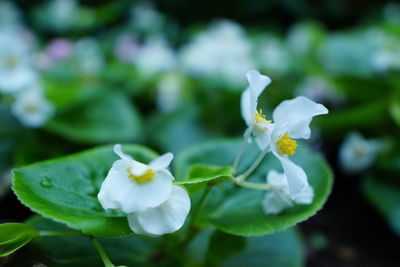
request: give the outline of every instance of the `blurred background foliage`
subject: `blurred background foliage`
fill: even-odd
[[[327,106],[331,113],[313,122],[313,136],[309,143],[313,149],[324,152],[334,169],[336,178],[333,194],[323,211],[300,226],[305,239],[293,238],[295,245],[290,253],[299,259],[286,266],[298,266],[305,262],[299,251],[305,251],[308,266],[397,266],[400,228],[400,134],[400,4],[389,1],[330,0],[326,1],[283,0],[215,1],[184,0],[137,1],[53,0],[39,1],[18,0],[0,2],[0,133],[1,221],[22,221],[31,214],[9,192],[10,168],[74,152],[105,143],[130,142],[144,144],[160,152],[172,151],[176,153],[189,146],[209,139],[240,136],[245,128],[240,113],[240,94],[246,85],[244,73],[253,67],[270,76],[273,82],[259,102],[267,116],[280,101],[300,95],[306,96]],[[294,232],[287,232],[284,238],[290,238]],[[40,225],[40,218],[32,221]]]

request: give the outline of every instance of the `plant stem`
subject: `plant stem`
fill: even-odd
[[[259,155],[252,165],[251,165],[247,171],[237,177],[236,178],[237,181],[240,182],[244,181],[258,166],[269,150],[269,147],[266,147]]]
[[[91,237],[92,240],[103,262],[105,267],[115,267],[114,265],[109,258],[102,247],[100,243],[95,237]]]
[[[238,185],[244,187],[252,189],[261,190],[270,190],[272,185],[268,184],[255,183],[243,181],[238,181],[237,178],[233,178],[233,182]]]
[[[79,232],[73,231],[40,231],[38,235],[43,237],[46,236],[78,236],[84,237],[88,236]]]
[[[248,141],[248,139],[250,136],[251,132],[251,128],[247,128],[244,134],[244,137],[242,143],[241,143],[239,151],[237,155],[233,164],[232,174],[233,173],[234,175],[237,171],[237,168],[241,157],[244,151],[245,145]]]

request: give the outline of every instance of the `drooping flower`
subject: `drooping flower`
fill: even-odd
[[[279,173],[272,169],[267,176],[267,184],[270,185],[271,189],[267,191],[266,195],[262,203],[263,210],[266,214],[270,214],[272,215],[280,213],[283,209],[287,208],[293,205],[293,202],[299,204],[308,204],[312,203],[314,195],[313,187],[307,186],[292,202],[289,191],[289,187],[286,175],[283,173]]]
[[[34,86],[24,90],[17,94],[16,99],[12,106],[12,112],[18,119],[25,126],[34,128],[43,126],[47,121],[54,113],[54,108],[51,102],[46,99],[43,94],[40,87]]]
[[[274,124],[272,133],[270,136],[270,147],[274,155],[278,158],[287,177],[290,195],[293,200],[303,191],[308,187],[307,176],[303,169],[292,162],[288,157],[296,153],[297,143],[294,139],[309,139],[311,135],[310,123],[313,117],[318,115],[327,114],[328,110],[321,104],[318,104],[305,97],[300,96],[290,100],[283,101],[273,112],[273,118]]]
[[[143,234],[157,236],[174,232],[180,229],[183,225],[190,210],[190,199],[186,191],[181,187],[173,185],[170,197],[160,205],[154,208],[149,208],[141,212],[138,212],[128,215],[128,220],[130,228],[137,234]]]
[[[262,75],[256,70],[250,70],[245,74],[249,84],[246,90],[242,93],[241,98],[241,110],[242,116],[246,123],[248,127],[247,131],[251,131],[255,138],[256,142],[260,149],[264,149],[268,145],[269,137],[271,131],[272,123],[262,114],[262,110],[257,110],[258,97],[261,95],[266,86],[270,84],[271,80],[268,76]]]
[[[265,115],[263,115],[261,110],[257,112],[257,98],[262,92],[266,85],[270,84],[270,79],[254,70],[250,70],[246,75],[249,82],[249,87],[242,93],[241,103],[242,115],[248,126],[248,131],[251,130],[260,149],[264,151],[271,151],[279,160],[286,175],[288,180],[289,192],[292,199],[295,199],[299,193],[300,193],[308,187],[307,176],[303,169],[292,162],[288,157],[296,153],[297,143],[294,139],[306,139],[310,138],[311,130],[309,126],[313,117],[317,115],[327,114],[328,110],[322,105],[316,103],[305,97],[300,96],[290,100],[283,101],[274,111],[272,116],[273,120],[267,120]]]
[[[170,172],[166,169],[169,165],[173,158],[173,153],[167,153],[154,160],[147,165],[134,160],[132,157],[123,153],[121,145],[114,145],[114,151],[121,159],[115,161],[100,189],[98,196],[98,200],[104,209],[113,209],[122,211],[128,214],[128,222],[131,229],[134,233],[156,236],[174,232],[181,228],[190,210],[190,199],[186,191],[182,188],[171,183],[175,179]]]
[[[166,169],[169,165],[173,158],[173,154],[169,153],[165,154],[154,160],[147,165],[139,162],[135,160],[130,156],[123,153],[121,145],[114,145],[114,151],[121,159],[115,161],[100,189],[98,196],[99,201],[104,209],[114,209],[122,211],[126,213],[130,213],[143,211],[149,208],[154,208],[160,205],[170,197],[172,190],[172,182],[174,178],[170,172]]]
[[[339,152],[339,162],[343,170],[349,173],[354,173],[362,171],[366,169],[371,166],[374,162],[379,151],[379,145],[378,141],[374,140],[365,139],[361,134],[354,132],[348,135],[343,143],[340,147]]]

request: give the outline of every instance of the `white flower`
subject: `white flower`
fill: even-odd
[[[255,137],[256,142],[260,149],[264,149],[268,145],[269,137],[271,133],[271,129],[272,123],[262,114],[262,110],[257,110],[258,97],[262,94],[264,88],[270,84],[271,80],[268,76],[261,75],[258,71],[254,70],[250,70],[246,73],[246,77],[249,83],[249,85],[246,89],[241,96],[241,112],[244,119],[248,127],[248,131],[251,131]]]
[[[309,125],[314,116],[328,113],[328,110],[322,105],[314,102],[305,97],[301,96],[291,100],[284,101],[273,111],[273,121],[267,120],[265,115],[263,115],[261,110],[257,112],[257,99],[266,85],[270,84],[270,79],[254,70],[250,70],[247,74],[250,87],[243,92],[241,101],[242,115],[248,126],[248,131],[251,131],[255,137],[256,143],[261,150],[270,151],[278,158],[286,175],[288,180],[289,192],[292,199],[295,199],[295,197],[308,187],[307,176],[303,170],[288,158],[296,152],[297,144],[294,139],[306,139],[310,138],[311,132]]]
[[[286,48],[280,40],[276,37],[268,36],[260,41],[257,47],[257,51],[258,51],[256,60],[258,61],[258,65],[263,69],[265,69],[268,73],[272,73],[272,76],[281,76],[287,73],[290,67],[291,59],[289,54]]]
[[[0,34],[0,92],[15,92],[31,85],[36,81],[36,75],[32,68],[32,64],[29,52],[29,47],[26,42],[19,33],[11,29],[1,31]]]
[[[348,135],[343,143],[340,147],[339,152],[339,161],[341,166],[345,171],[349,173],[353,173],[365,170],[373,164],[379,151],[379,145],[378,141],[365,139],[361,134],[352,132]]]
[[[114,151],[121,159],[114,162],[114,163],[101,187],[98,197],[99,201],[104,209],[113,209],[120,210],[126,213],[130,213],[143,211],[149,208],[155,208],[164,202],[170,197],[172,190],[172,182],[174,178],[170,172],[166,169],[169,165],[173,158],[173,154],[169,153],[165,154],[154,160],[147,165],[134,160],[132,157],[123,153],[120,145],[114,145]]]
[[[93,38],[88,37],[79,40],[75,43],[73,51],[74,57],[77,61],[77,65],[80,71],[86,75],[93,76],[97,75],[104,69],[105,65],[105,60],[99,42]]]
[[[263,209],[266,214],[270,214],[272,215],[280,213],[284,209],[293,205],[293,202],[299,204],[308,204],[312,203],[314,195],[313,187],[308,186],[292,201],[290,197],[289,191],[289,187],[286,175],[283,173],[279,173],[272,169],[267,176],[267,184],[269,184],[271,188],[267,193],[262,203]]]
[[[133,213],[128,216],[129,227],[136,233],[156,236],[174,232],[180,229],[183,225],[190,210],[190,198],[183,188],[173,185],[170,197],[160,205],[154,208],[149,208],[141,212]]]
[[[44,125],[47,121],[54,113],[54,108],[52,104],[44,97],[42,93],[41,88],[35,86],[24,90],[17,94],[16,99],[12,106],[12,112],[20,121],[24,125],[28,127],[40,127]]]
[[[123,153],[120,145],[114,145],[114,151],[121,159],[114,162],[114,163],[101,187],[98,197],[100,203],[104,209],[113,209],[120,210],[128,214],[128,223],[133,232],[139,234],[143,234],[157,236],[177,231],[182,227],[190,209],[190,198],[184,189],[178,186],[171,185],[174,178],[170,172],[166,169],[169,165],[173,158],[173,153],[168,153],[163,155],[154,160],[147,165],[134,160],[132,157]]]
[[[251,44],[247,39],[244,31],[240,24],[229,21],[220,21],[211,25],[208,29],[196,35],[191,42],[184,46],[180,51],[180,61],[184,70],[197,78],[203,78],[215,80],[229,86],[234,86],[239,87],[243,85],[242,74],[249,69],[255,67],[251,55]]]
[[[151,78],[160,73],[169,71],[175,68],[176,64],[176,56],[174,52],[168,45],[166,41],[160,37],[154,37],[148,39],[144,45],[140,48],[136,55],[134,59],[134,63],[141,75],[142,75],[146,78]]]
[[[159,109],[163,112],[170,112],[175,111],[179,107],[181,96],[184,86],[185,81],[183,76],[179,73],[175,72],[171,72],[162,76],[157,85],[157,105]]]

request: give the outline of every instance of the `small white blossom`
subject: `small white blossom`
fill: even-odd
[[[0,92],[5,92],[12,93],[27,87],[35,83],[37,78],[35,73],[32,68],[32,62],[29,51],[29,47],[26,42],[18,32],[10,28],[5,30],[0,30]]]
[[[177,109],[179,105],[181,97],[182,92],[184,87],[184,79],[181,74],[175,72],[171,72],[161,77],[158,83],[157,88],[158,93],[157,98],[157,104],[159,109],[163,112],[171,112]]]
[[[151,78],[161,73],[169,71],[175,68],[176,64],[176,56],[173,50],[169,47],[167,43],[163,38],[159,37],[153,37],[148,39],[142,47],[138,50],[136,55],[134,58],[134,63],[138,70],[141,75],[146,78]]]
[[[288,157],[296,153],[297,143],[294,139],[306,139],[310,138],[311,130],[309,126],[313,117],[317,115],[327,114],[328,110],[322,105],[316,103],[305,97],[301,96],[291,100],[284,101],[276,107],[273,113],[273,120],[267,120],[265,115],[262,114],[262,110],[257,111],[257,99],[266,85],[270,84],[270,79],[254,70],[251,70],[246,74],[249,82],[249,87],[242,93],[241,103],[242,115],[248,126],[247,131],[251,131],[255,137],[256,142],[260,150],[271,151],[279,160],[288,179],[289,191],[291,198],[294,199],[308,187],[307,176],[303,169],[292,162]]]
[[[102,70],[104,69],[105,65],[105,60],[99,43],[96,39],[92,38],[84,38],[77,41],[74,46],[73,53],[75,60],[76,58],[78,68],[83,74],[91,76],[99,75]]]
[[[290,67],[291,60],[288,52],[286,48],[282,42],[278,38],[274,37],[267,37],[260,41],[257,47],[257,54],[256,60],[261,68],[270,73],[274,76],[281,76],[287,73]]]
[[[364,138],[361,134],[353,132],[348,135],[343,143],[340,147],[339,152],[339,161],[342,169],[349,173],[354,173],[359,172],[365,170],[373,164],[376,159],[377,155],[379,151],[379,143],[375,140],[369,140]]]
[[[314,196],[314,192],[312,187],[308,186],[299,194],[292,201],[290,195],[289,191],[289,187],[286,175],[283,173],[279,173],[272,169],[267,176],[267,184],[270,185],[271,189],[267,191],[266,195],[262,203],[263,209],[266,214],[274,215],[279,213],[286,208],[293,206],[293,202],[299,204],[308,204],[312,203]]]
[[[43,126],[54,113],[54,108],[52,104],[44,97],[41,89],[37,86],[33,86],[20,92],[16,95],[16,99],[12,106],[12,112],[19,120],[25,126],[34,128]]]
[[[241,75],[249,69],[255,67],[251,55],[251,44],[246,38],[244,30],[240,25],[230,21],[221,21],[211,25],[208,29],[196,35],[192,41],[183,47],[180,51],[180,61],[184,70],[193,76],[200,78],[212,79],[223,83],[230,86],[242,86],[244,81]]]
[[[136,233],[157,236],[173,232],[178,230],[182,227],[190,209],[190,199],[185,190],[172,184],[174,178],[170,172],[166,169],[169,165],[173,158],[172,153],[168,153],[161,156],[151,162],[147,165],[134,160],[131,156],[124,154],[120,145],[114,145],[114,151],[121,159],[115,161],[100,189],[98,196],[98,200],[104,209],[112,209],[119,210],[128,214],[128,220],[130,228]]]

